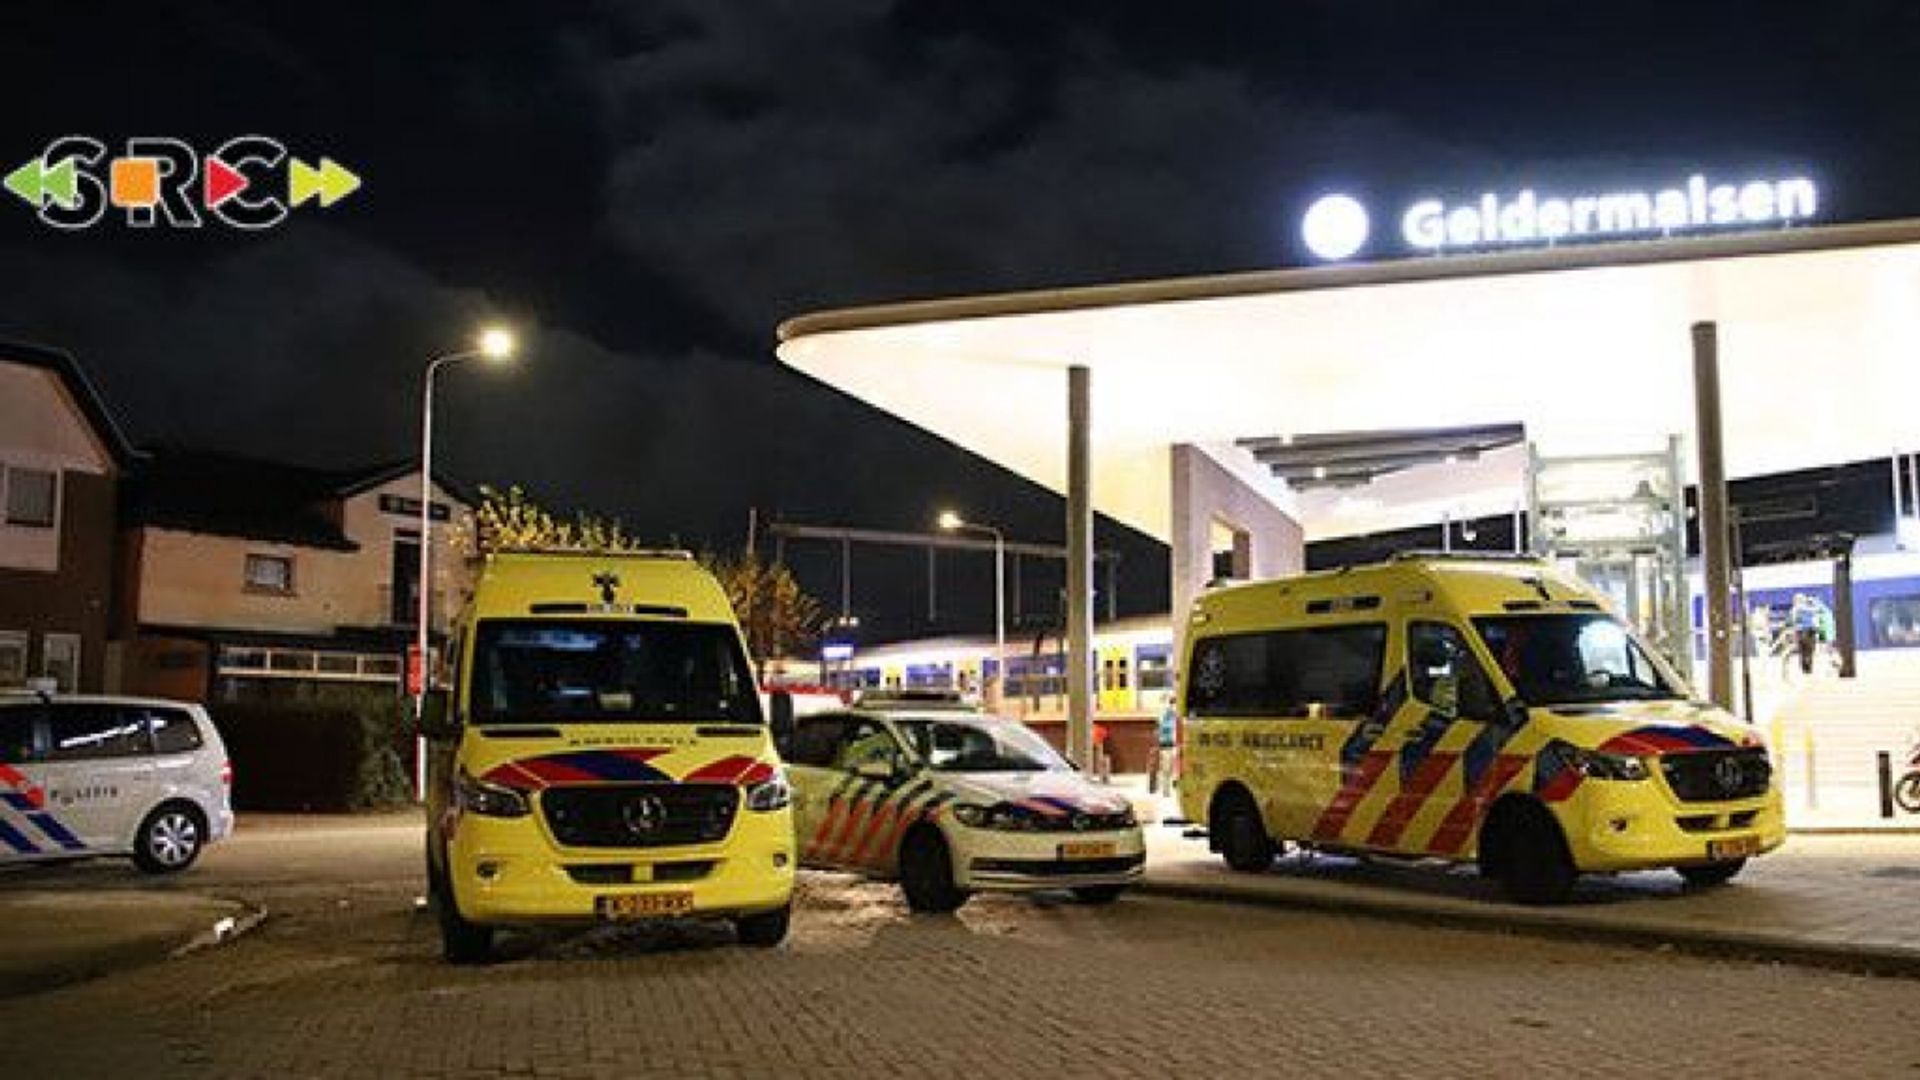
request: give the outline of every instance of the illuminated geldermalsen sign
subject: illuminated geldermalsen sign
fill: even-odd
[[[1820,203],[1817,184],[1803,176],[1721,183],[1698,173],[1676,186],[1654,190],[1619,189],[1588,194],[1541,193],[1529,188],[1505,195],[1489,192],[1467,199],[1420,198],[1400,215],[1402,244],[1413,253],[1430,253],[1665,235],[1680,232],[1790,225],[1816,217]],[[1345,195],[1328,195],[1314,202],[1303,221],[1303,236],[1311,253],[1327,261],[1349,258],[1367,245],[1368,216],[1357,200]]]

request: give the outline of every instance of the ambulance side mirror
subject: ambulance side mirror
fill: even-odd
[[[774,690],[769,695],[769,729],[777,751],[783,759],[789,758],[795,727],[795,716],[792,695],[784,690]]]
[[[452,715],[450,692],[443,688],[429,689],[421,699],[420,710],[416,725],[418,734],[429,739],[440,740],[456,738],[459,734],[459,725]]]

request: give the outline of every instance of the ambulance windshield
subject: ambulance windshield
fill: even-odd
[[[1670,680],[1617,620],[1605,614],[1543,614],[1478,618],[1473,621],[1492,656],[1524,702],[1531,705],[1573,704],[1681,698],[1686,695]]]
[[[762,722],[756,686],[732,628],[717,624],[641,621],[485,620],[478,624],[472,661],[471,708],[476,723],[549,722]]]
[[[896,724],[910,747],[935,771],[972,772],[1016,772],[1061,771],[1070,768],[1045,741],[1024,726],[1009,722],[986,722],[925,718],[897,718]]]

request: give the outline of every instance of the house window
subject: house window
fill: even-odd
[[[246,556],[245,581],[247,590],[277,593],[291,593],[293,589],[293,563],[291,557],[251,554]]]
[[[55,524],[57,496],[56,474],[52,471],[10,467],[5,470],[5,507],[7,524],[19,526],[52,528]]]
[[[28,663],[28,635],[24,632],[0,631],[0,687],[15,687],[24,685],[27,677]]]
[[[59,692],[72,693],[78,689],[80,676],[81,640],[79,635],[66,633],[46,633],[43,638],[42,675],[54,681]]]

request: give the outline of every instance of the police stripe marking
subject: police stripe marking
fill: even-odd
[[[847,814],[838,833],[830,841],[826,850],[826,857],[831,861],[841,861],[853,837],[865,823],[872,808],[872,801],[877,794],[878,784],[863,780],[848,801]]]
[[[39,848],[26,836],[14,828],[4,820],[0,820],[0,842],[3,842],[17,853],[24,854],[35,854],[39,852]]]
[[[828,797],[826,810],[817,829],[803,850],[803,857],[813,861],[826,861],[827,845],[833,832],[839,825],[847,807],[847,794],[854,786],[856,778],[850,775],[843,778],[840,783]]]
[[[885,840],[894,834],[905,817],[912,802],[931,790],[932,785],[925,780],[901,789],[883,798],[880,811],[876,813],[853,857],[855,862],[864,866],[875,866],[884,860],[887,847]]]
[[[50,814],[40,812],[26,815],[29,821],[44,834],[67,850],[82,850],[86,846],[60,822]]]

